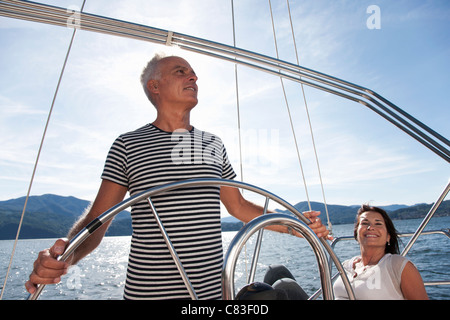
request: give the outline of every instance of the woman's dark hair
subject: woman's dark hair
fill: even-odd
[[[363,204],[359,209],[357,213],[356,220],[354,228],[354,238],[357,239],[357,230],[359,226],[359,218],[362,213],[370,211],[373,211],[381,214],[385,222],[386,227],[388,232],[390,236],[390,241],[386,245],[385,249],[385,253],[399,254],[398,235],[396,230],[392,221],[386,212],[386,211],[380,208],[367,205]]]

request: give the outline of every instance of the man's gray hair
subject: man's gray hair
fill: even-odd
[[[143,87],[145,93],[152,104],[155,105],[155,104],[151,95],[151,94],[148,89],[147,86],[148,81],[153,80],[159,80],[161,75],[160,70],[159,72],[158,65],[159,61],[166,57],[168,57],[163,53],[157,53],[148,63],[144,69],[143,69],[140,80]]]

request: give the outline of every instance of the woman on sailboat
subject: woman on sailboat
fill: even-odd
[[[360,246],[361,255],[344,261],[343,265],[354,291],[356,299],[361,300],[424,300],[428,298],[423,281],[418,270],[409,260],[399,254],[398,237],[393,223],[385,211],[377,207],[362,205],[358,212],[354,230],[354,236]],[[348,295],[340,276],[334,284],[335,299],[348,299]]]

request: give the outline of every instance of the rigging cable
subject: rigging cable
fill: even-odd
[[[309,209],[311,212],[311,207],[307,185],[303,167],[299,149],[292,118],[290,110],[289,104],[286,93],[283,79],[280,77],[281,84],[283,92],[287,110],[289,116],[290,124],[296,149],[298,160],[305,189],[306,196]],[[271,18],[273,34],[276,53],[277,59],[279,59],[279,55],[277,41],[275,28],[272,9],[271,1],[269,0],[269,6]]]
[[[61,71],[57,84],[44,129],[40,144],[36,158],[33,170],[24,204],[15,239],[11,255],[6,274],[2,290],[0,296],[0,300],[2,300],[5,290],[9,273],[11,269],[14,256],[24,217],[31,190],[33,183],[39,160],[45,138],[57,96],[61,82],[72,46],[76,32],[77,28],[75,23],[72,36],[69,45]],[[86,0],[83,0],[83,3],[80,12],[82,12],[85,4]],[[69,20],[66,25],[69,27]]]
[[[321,172],[315,141],[312,125],[310,117],[309,110],[306,98],[304,87],[302,83],[300,83],[307,117],[309,125],[312,143],[318,172],[323,200],[327,218],[327,222],[328,228],[331,236],[332,232],[332,224],[329,215],[325,194]],[[296,43],[294,30],[289,1],[290,0],[286,0],[289,16],[292,35],[296,57],[297,65],[300,65],[298,52]]]
[[[314,138],[313,132],[304,89],[303,84],[301,84],[302,92],[304,101],[311,134],[312,141],[316,162],[318,169],[320,182],[324,203],[327,219],[328,228],[331,235],[332,231],[332,227],[327,206],[320,169]],[[298,159],[301,171],[306,194],[309,210],[312,210],[308,192],[306,180],[302,163],[298,145],[290,109],[285,90],[283,79],[280,77],[282,87],[287,109],[290,121],[291,128],[294,140]],[[291,13],[289,4],[289,0],[287,0],[287,6],[289,14],[291,28],[297,62],[297,65],[299,65],[298,51],[296,45]],[[279,59],[278,47],[277,43],[275,27],[272,8],[270,0],[269,1],[269,5],[271,17],[274,40],[277,57]]]
[[[239,144],[240,166],[240,176],[242,182],[243,180],[243,174],[242,155],[241,134],[240,108],[239,95],[238,74],[238,65],[239,64],[235,63],[235,85],[236,95],[237,117],[238,134]],[[233,46],[236,47],[235,21],[234,10],[234,2],[235,1],[231,0],[232,19],[233,33]],[[237,58],[234,59],[237,60]]]
[[[239,162],[240,166],[240,178],[243,183],[244,179],[243,173],[242,148],[241,130],[240,107],[239,91],[238,74],[238,65],[239,64],[235,63],[235,80],[236,102],[237,117],[238,135],[239,156],[240,160]],[[236,47],[236,38],[235,25],[234,4],[234,0],[231,0],[232,21],[233,37],[233,46]],[[247,244],[246,243],[244,248],[245,264],[245,274],[249,275],[248,274]],[[244,189],[240,192],[244,193]],[[237,60],[236,56],[234,60]]]

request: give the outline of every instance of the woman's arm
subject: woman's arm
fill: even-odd
[[[401,289],[405,299],[410,300],[429,300],[428,296],[426,292],[424,284],[420,274],[416,267],[410,262],[408,262],[405,267],[402,273],[401,280]]]

